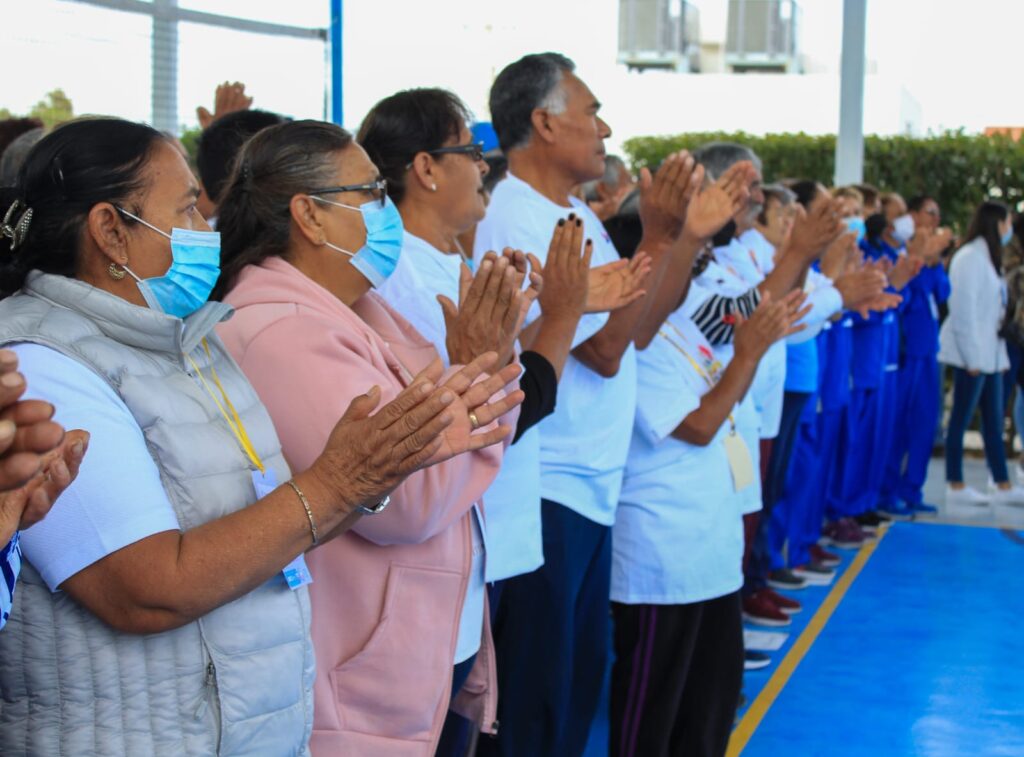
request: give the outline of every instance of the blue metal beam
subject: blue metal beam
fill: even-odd
[[[332,122],[339,125],[344,125],[343,91],[343,43],[342,39],[343,25],[343,0],[330,0],[330,23],[329,32],[330,54],[330,95],[331,103],[330,114]]]

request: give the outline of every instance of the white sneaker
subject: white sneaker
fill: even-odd
[[[958,489],[953,488],[947,483],[945,500],[947,505],[965,505],[978,506],[987,504],[989,500],[988,496],[968,486]]]
[[[990,492],[990,500],[995,504],[1024,505],[1024,488],[1018,485],[1014,485],[1008,489],[1001,489],[997,487],[993,487]]]

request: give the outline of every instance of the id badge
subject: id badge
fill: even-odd
[[[754,468],[751,455],[744,439],[739,433],[733,431],[725,435],[723,441],[733,480],[735,491],[739,492],[754,483]]]
[[[313,579],[304,558],[304,555],[300,554],[283,569],[283,575],[290,589],[295,590],[301,587],[312,583]],[[275,473],[268,468],[264,474],[257,470],[252,472],[254,488],[258,499],[262,499],[276,489],[278,485]]]

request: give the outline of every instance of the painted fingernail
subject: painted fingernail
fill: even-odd
[[[592,246],[592,244],[593,244],[591,239],[587,239],[586,241],[586,245],[588,246]]]
[[[560,218],[557,225],[560,227],[564,226],[565,222],[565,219]]]
[[[577,227],[579,227],[583,224],[582,223],[581,219],[577,218],[575,222]]]
[[[0,441],[5,442],[9,441],[16,434],[16,426],[12,421],[4,420],[0,422]]]
[[[13,389],[21,387],[24,382],[24,380],[20,373],[7,373],[0,376],[0,384],[7,388]]]
[[[569,220],[572,220],[576,218],[576,217],[575,213],[570,213],[568,217]]]

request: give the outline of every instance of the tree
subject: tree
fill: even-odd
[[[47,93],[44,98],[33,106],[28,115],[39,119],[43,121],[45,128],[50,129],[59,124],[74,118],[73,104],[62,89],[58,88]]]

